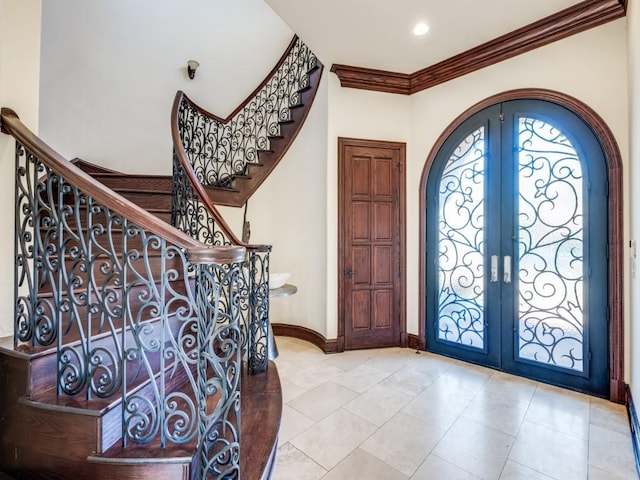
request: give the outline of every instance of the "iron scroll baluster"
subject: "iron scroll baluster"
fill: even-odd
[[[209,255],[204,262],[192,263],[186,246],[174,243],[108,207],[48,166],[49,156],[40,156],[18,141],[16,147],[15,219],[16,233],[15,292],[15,345],[35,352],[56,346],[58,397],[77,397],[87,399],[121,397],[121,438],[122,445],[155,443],[162,446],[195,442],[202,464],[202,478],[239,478],[240,356],[242,305],[250,302],[238,274],[246,253],[243,247],[200,247]],[[175,237],[189,245],[196,243],[182,234]]]
[[[265,371],[268,367],[269,295],[269,261],[270,247],[264,245],[257,248],[247,247],[247,256],[240,271],[236,288],[240,294],[238,306],[242,320],[241,339],[242,357],[246,359],[249,373],[253,374]],[[206,201],[191,182],[176,152],[174,152],[172,225],[207,245],[218,246],[225,246],[241,243],[229,235],[222,227]]]

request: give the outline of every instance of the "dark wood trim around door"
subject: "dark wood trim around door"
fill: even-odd
[[[519,89],[501,93],[486,99],[471,107],[450,124],[435,142],[426,160],[420,183],[420,276],[419,335],[423,343],[426,336],[426,324],[425,288],[426,276],[425,267],[426,217],[426,191],[428,175],[434,160],[443,143],[464,120],[487,107],[510,100],[521,99],[533,99],[549,101],[561,105],[577,114],[590,126],[602,146],[607,164],[609,179],[609,204],[608,208],[609,222],[609,292],[610,320],[609,325],[610,379],[610,400],[617,403],[625,403],[624,364],[624,307],[623,303],[624,281],[623,197],[622,172],[622,160],[619,148],[612,132],[602,118],[586,104],[575,98],[559,92],[542,89]]]
[[[402,174],[399,184],[399,206],[400,216],[399,220],[400,228],[399,234],[400,242],[399,248],[400,252],[400,303],[399,307],[400,321],[400,333],[399,346],[407,347],[406,310],[406,169],[406,144],[401,142],[359,139],[338,137],[338,269],[337,273],[338,279],[338,326],[337,351],[345,351],[345,314],[344,310],[345,302],[344,294],[345,282],[344,272],[345,268],[344,248],[345,238],[344,206],[345,202],[344,193],[345,188],[343,170],[344,172],[345,152],[346,147],[363,147],[384,148],[397,150],[399,154]]]
[[[337,75],[343,87],[371,90],[383,92],[410,95],[513,57],[625,16],[627,3],[623,0],[586,0],[568,8],[470,49],[459,54],[410,74],[337,64],[332,65],[331,71]]]

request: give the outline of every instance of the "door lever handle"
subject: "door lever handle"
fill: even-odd
[[[351,269],[347,269],[345,272],[345,274],[348,278],[352,278],[354,273]]]
[[[490,283],[494,283],[498,281],[498,256],[496,255],[492,255],[491,258],[491,272]]]
[[[507,255],[505,256],[504,257],[504,283],[507,284],[511,283],[511,256]]]

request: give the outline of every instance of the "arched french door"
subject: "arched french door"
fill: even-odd
[[[434,155],[423,190],[425,211],[424,258],[426,347],[430,350],[540,380],[609,397],[610,388],[609,281],[609,173],[603,147],[589,125],[571,110],[550,101],[512,99],[484,107],[458,124],[445,138]]]

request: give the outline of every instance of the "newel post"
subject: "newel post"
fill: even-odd
[[[242,367],[241,352],[241,330],[238,280],[241,264],[245,255],[244,247],[228,246],[230,247],[196,248],[189,250],[189,261],[195,268],[195,301],[198,319],[197,395],[198,399],[198,443],[197,454],[194,460],[192,479],[240,479],[240,379]]]

